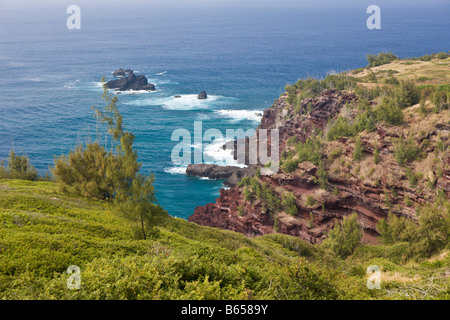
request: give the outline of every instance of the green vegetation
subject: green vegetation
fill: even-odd
[[[316,265],[314,261],[319,258],[330,266],[337,266],[338,262],[320,250],[299,239],[279,234],[250,239],[240,234],[213,228],[202,227],[184,220],[166,216],[160,224],[160,233],[145,240],[135,240],[129,232],[132,222],[124,218],[112,203],[62,194],[54,182],[32,182],[13,180],[2,180],[0,196],[0,298],[5,299],[332,299],[352,297],[352,291],[359,292],[358,297],[369,297],[371,293],[363,284],[338,277],[339,269]],[[68,275],[66,271],[69,265],[78,265],[81,270],[81,290],[69,290],[66,286]]]
[[[314,206],[316,204],[316,200],[312,196],[308,195],[306,199],[306,205],[310,207]]]
[[[437,113],[447,110],[450,102],[450,84],[416,86],[412,81],[403,80],[401,72],[381,67],[377,71],[361,69],[354,72],[329,75],[322,80],[308,78],[286,87],[287,101],[296,113],[288,116],[303,116],[312,112],[313,103],[303,103],[303,98],[314,98],[326,89],[351,90],[358,96],[357,102],[348,104],[338,118],[329,120],[326,138],[318,129],[303,143],[298,136],[289,138],[283,154],[282,171],[294,172],[302,161],[310,161],[318,167],[315,183],[324,190],[336,179],[327,173],[326,166],[336,174],[343,168],[347,177],[353,174],[369,177],[376,172],[369,159],[363,159],[364,149],[361,138],[369,145],[374,145],[373,160],[380,170],[391,156],[387,153],[381,160],[377,134],[372,134],[380,123],[390,125],[380,129],[401,137],[393,142],[393,156],[405,172],[412,191],[405,186],[393,185],[378,176],[367,182],[378,187],[383,184],[385,211],[392,212],[377,224],[381,245],[362,244],[362,230],[354,213],[336,222],[321,245],[312,245],[296,237],[274,234],[249,238],[237,233],[198,225],[169,216],[156,202],[153,175],[139,175],[140,164],[133,146],[134,135],[126,130],[115,99],[105,92],[106,107],[95,110],[99,123],[105,123],[111,146],[101,145],[104,139],[78,146],[66,156],[56,159],[52,171],[56,181],[41,181],[27,157],[11,152],[8,160],[0,164],[0,299],[450,299],[449,278],[444,276],[450,266],[449,246],[450,222],[450,206],[445,193],[436,186],[436,180],[444,175],[443,153],[447,151],[448,140],[443,136],[425,138],[426,131],[403,138],[405,128],[410,122],[421,121],[427,117],[415,116],[416,108],[405,109],[419,103],[417,112],[438,118],[430,109]],[[316,189],[300,201],[290,191],[266,182],[259,168],[253,177],[244,177],[238,185],[246,203],[237,203],[237,214],[244,217],[246,208],[259,209],[272,222],[275,232],[298,218],[311,229],[329,217],[325,204],[331,192]],[[366,270],[369,265],[379,265],[383,273],[382,290],[369,290],[366,285]],[[67,290],[67,268],[70,264],[81,267],[82,290]],[[398,58],[390,53],[368,56],[369,65],[378,66]],[[404,203],[408,212],[417,211],[417,221],[399,217]],[[429,187],[436,196],[436,200],[417,207],[420,200],[430,200]],[[349,163],[348,149],[355,140],[353,157],[357,164]],[[436,156],[430,160],[421,155],[430,147]],[[447,53],[430,55],[428,60],[448,58]],[[340,195],[339,187],[331,185],[329,189],[336,197]],[[423,198],[411,200],[410,193],[425,194]],[[345,136],[345,150],[336,140]],[[438,77],[418,77],[422,83]],[[422,63],[401,61],[392,65],[408,63],[415,66]],[[437,61],[423,65],[437,65]]]
[[[330,74],[322,80],[314,79],[309,77],[306,79],[300,79],[294,84],[285,86],[285,89],[288,95],[286,100],[289,104],[293,105],[298,114],[307,114],[311,111],[307,105],[305,109],[301,103],[304,98],[313,98],[319,95],[323,91],[329,89],[345,90],[354,88],[356,81],[356,79],[350,76],[347,73],[343,72],[338,74]]]
[[[260,182],[258,178],[252,177],[244,177],[238,184],[238,186],[244,187],[244,199],[246,196],[252,199],[255,197],[256,199],[263,200],[264,204],[264,211],[272,217],[275,215],[280,208],[281,204],[281,201],[275,193],[274,193],[266,182]]]
[[[317,180],[318,183],[320,188],[325,190],[327,187],[328,178],[328,174],[325,168],[325,163],[322,161],[321,161],[318,168],[317,175],[318,175]]]
[[[411,168],[406,168],[406,176],[409,182],[410,187],[415,188],[419,179],[419,174],[417,174],[410,169]]]
[[[292,159],[288,159],[284,161],[281,167],[282,168],[284,172],[291,173],[295,171],[298,167],[299,161],[297,160]]]
[[[438,200],[433,204],[427,204],[421,207],[418,215],[418,219],[417,223],[408,219],[390,214],[387,221],[382,218],[379,222],[377,228],[381,236],[382,243],[390,245],[403,242],[409,243],[407,253],[409,258],[418,258],[429,257],[434,254],[449,246],[449,241],[448,237],[450,233],[450,203],[445,200]]]
[[[283,195],[281,205],[286,213],[287,213],[292,216],[294,216],[296,215],[298,210],[297,208],[295,196],[290,192],[285,192]]]
[[[308,161],[318,165],[322,157],[321,151],[322,149],[321,137],[317,136],[312,138],[308,138],[305,143],[299,142],[295,147],[295,151],[299,162]]]
[[[414,160],[421,156],[422,152],[420,148],[416,143],[410,135],[406,140],[402,137],[394,141],[394,156],[399,165],[404,166],[410,161]]]
[[[142,238],[146,239],[148,235],[155,232],[154,228],[160,217],[167,213],[156,204],[155,191],[153,185],[154,175],[145,176],[139,173],[141,165],[138,161],[137,151],[133,149],[134,135],[130,132],[124,130],[123,118],[117,107],[117,97],[113,97],[107,90],[105,84],[103,96],[106,106],[101,110],[94,107],[98,121],[107,125],[107,131],[113,140],[114,149],[107,152],[106,147],[100,144],[100,137],[93,143],[88,143],[84,146],[80,144],[66,156],[61,156],[55,160],[55,165],[52,169],[52,173],[56,181],[60,184],[61,190],[68,190],[87,198],[113,201],[127,217],[135,222],[138,227],[138,233],[135,226],[135,234],[141,234]]]
[[[359,246],[362,238],[362,231],[357,221],[357,217],[356,213],[354,213],[348,217],[344,217],[342,221],[336,221],[334,228],[328,233],[328,237],[322,242],[322,247],[329,250],[337,255],[342,258],[345,258],[353,253],[355,249]]]
[[[374,163],[377,164],[380,162],[380,153],[378,147],[379,146],[375,146],[373,154],[374,159]]]
[[[403,123],[404,117],[403,113],[401,109],[395,102],[392,98],[384,98],[381,103],[377,106],[375,110],[377,117],[378,121],[393,125],[399,125]]]
[[[334,186],[333,193],[336,197],[337,196],[340,194],[339,188],[338,190],[337,186]]]
[[[14,150],[11,150],[7,161],[0,161],[0,179],[18,179],[34,181],[38,179],[38,173],[36,169],[31,165],[29,160],[27,156],[21,155],[17,155]]]
[[[395,100],[397,106],[401,109],[403,109],[419,103],[420,99],[420,92],[412,80],[408,80],[406,81],[402,80],[396,88],[394,92]]]
[[[386,53],[387,52],[382,52],[377,55],[371,54],[366,55],[366,59],[369,63],[367,67],[368,68],[379,66],[385,64],[387,64],[399,58],[390,52]]]
[[[353,154],[353,160],[358,161],[359,161],[363,158],[364,152],[364,148],[359,136],[356,138],[355,145],[355,146]]]
[[[111,136],[115,145],[115,149],[107,152],[105,146],[101,145],[100,138],[96,141],[92,143],[88,143],[84,146],[80,144],[66,156],[61,156],[55,160],[55,165],[52,169],[52,173],[56,181],[60,183],[62,189],[72,188],[75,193],[88,198],[94,198],[104,200],[112,200],[115,198],[122,200],[130,194],[134,178],[137,176],[141,165],[137,160],[137,152],[133,149],[134,135],[128,131],[124,131],[123,119],[117,108],[117,97],[113,97],[107,91],[105,85],[103,97],[106,103],[104,110],[95,109],[96,114],[99,122],[106,123],[108,132]]]

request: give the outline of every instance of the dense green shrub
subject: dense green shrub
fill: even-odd
[[[396,88],[394,92],[395,97],[395,101],[397,105],[400,109],[403,109],[419,103],[420,99],[420,90],[416,86],[412,80],[402,80]]]
[[[400,107],[396,104],[394,100],[390,98],[384,98],[375,110],[376,116],[378,121],[384,122],[393,125],[398,125],[402,124],[404,117],[403,113]]]
[[[105,200],[122,199],[126,198],[130,193],[132,188],[133,180],[137,175],[141,165],[137,159],[137,152],[133,149],[134,135],[130,132],[124,130],[123,119],[117,107],[117,97],[112,97],[108,93],[105,85],[103,96],[105,100],[106,104],[103,111],[96,109],[96,114],[100,122],[107,124],[107,129],[113,140],[116,145],[115,150],[106,151],[105,147],[98,141],[91,143],[87,143],[86,146],[79,145],[67,155],[63,155],[56,159],[54,166],[51,171],[57,182],[64,188],[71,187],[78,194],[85,197]]]
[[[34,181],[38,179],[38,172],[30,162],[28,157],[24,155],[17,155],[14,150],[11,150],[8,158],[6,162],[4,161],[0,161],[0,179],[17,179]]]
[[[353,253],[355,249],[359,246],[362,238],[362,230],[357,221],[357,214],[353,213],[351,216],[344,217],[342,221],[336,221],[334,228],[328,232],[328,236],[322,243],[322,247],[331,251],[341,258],[345,258]]]
[[[450,55],[448,53],[444,52],[439,52],[438,54],[437,52],[436,58],[439,59],[445,59],[449,57]]]
[[[393,244],[401,242],[405,242],[409,243],[409,252],[411,256],[420,257],[428,257],[448,246],[450,230],[450,203],[445,200],[438,200],[433,204],[427,204],[422,206],[419,211],[417,223],[403,217],[398,217],[394,214],[390,214],[387,220],[381,219],[377,225],[377,229],[380,234],[380,240],[385,244]]]
[[[281,167],[284,172],[289,173],[294,172],[298,167],[299,161],[295,159],[288,159],[284,161]]]
[[[406,140],[402,137],[398,138],[399,139],[394,140],[394,156],[398,164],[402,166],[406,165],[408,162],[416,159],[421,156],[422,152],[420,148],[416,143],[414,139],[410,135]]]
[[[359,136],[356,138],[355,145],[355,146],[353,154],[353,160],[358,161],[362,159],[364,154],[364,147]]]
[[[319,185],[320,188],[325,190],[327,188],[328,178],[328,174],[326,170],[324,161],[320,161],[317,173],[317,181]]]
[[[378,146],[375,146],[373,154],[374,159],[374,163],[377,164],[380,162],[380,152],[378,148]]]
[[[369,68],[374,67],[385,64],[387,64],[399,58],[390,52],[386,53],[387,52],[382,52],[377,55],[371,54],[366,55],[366,59],[369,63],[367,67]]]
[[[283,195],[281,203],[281,205],[283,208],[285,212],[292,216],[294,216],[296,215],[298,210],[297,208],[296,201],[295,197],[292,192],[285,192]]]
[[[308,195],[306,199],[306,205],[310,207],[314,206],[316,204],[316,200],[312,196]]]
[[[298,157],[299,162],[309,161],[317,165],[318,165],[322,157],[322,144],[319,137],[315,137],[311,138],[308,138],[305,143],[300,142],[295,146],[295,151]]]
[[[329,129],[327,135],[327,139],[331,141],[337,139],[341,137],[350,137],[354,136],[355,132],[353,127],[350,122],[350,121],[340,115],[339,115]]]

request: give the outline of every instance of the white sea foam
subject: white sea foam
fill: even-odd
[[[161,105],[164,109],[171,110],[191,110],[208,109],[212,106],[219,102],[219,100],[223,97],[219,96],[208,96],[208,99],[201,100],[197,99],[197,95],[193,94],[188,95],[181,95],[181,97],[177,98],[174,96],[158,98],[149,98],[141,99],[133,101],[126,102],[125,104],[137,106],[148,106]]]
[[[76,79],[78,80],[70,81],[65,84],[64,85],[65,88],[74,88],[77,84],[78,83],[82,80],[80,79]]]
[[[151,78],[148,76],[146,76],[148,80],[148,82],[157,85],[178,85],[179,83],[175,81],[169,80],[171,79],[157,78]]]
[[[134,90],[120,91],[113,90],[115,91],[111,91],[115,94],[130,95],[142,94],[153,93],[160,91],[158,90],[152,90],[154,91],[146,90]]]
[[[162,75],[167,74],[167,71],[165,71],[163,72],[154,74],[157,75]]]
[[[24,80],[24,81],[35,82],[39,82],[46,81],[42,78],[27,78],[25,79]]]
[[[204,144],[203,153],[204,161],[205,163],[221,165],[235,166],[242,167],[246,167],[246,166],[237,162],[234,158],[234,153],[229,150],[223,149],[223,145],[228,141],[224,139],[217,139],[210,143],[206,142]]]
[[[218,110],[214,112],[216,113],[222,117],[229,118],[233,122],[237,122],[245,120],[255,121],[256,122],[260,122],[262,117],[262,111],[252,110]]]
[[[164,168],[164,170],[166,173],[175,174],[186,174],[186,171],[187,167],[182,167],[178,166],[176,167]]]

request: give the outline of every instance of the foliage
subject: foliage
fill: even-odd
[[[378,146],[375,146],[373,154],[374,159],[374,163],[377,164],[380,162],[380,152],[378,148]]]
[[[134,135],[130,132],[124,130],[123,118],[117,107],[117,98],[108,93],[105,83],[103,96],[106,106],[101,110],[93,107],[99,122],[106,123],[107,132],[112,137],[115,148],[107,152],[104,146],[100,144],[100,138],[93,143],[88,143],[84,146],[80,144],[66,156],[62,156],[55,160],[55,165],[52,169],[52,173],[63,189],[71,188],[78,194],[87,198],[92,198],[104,200],[114,200],[124,214],[137,224],[137,236],[140,232],[140,237],[145,240],[149,234],[155,231],[154,227],[161,216],[167,213],[156,205],[155,190],[153,186],[154,175],[145,176],[138,173],[141,166],[136,151],[133,147]]]
[[[18,179],[34,181],[38,179],[38,172],[30,162],[28,157],[24,155],[17,155],[13,149],[9,152],[9,157],[6,162],[1,160],[0,165],[0,179]]]
[[[395,101],[397,105],[400,109],[403,109],[419,103],[420,99],[420,90],[415,85],[412,80],[402,80],[396,88],[394,92],[395,97]]]
[[[277,195],[272,191],[270,187],[266,182],[260,183],[258,179],[253,177],[244,177],[237,185],[244,188],[244,193],[246,188],[249,190],[247,194],[251,194],[253,199],[253,195],[258,199],[264,200],[264,211],[272,216],[280,209],[281,202]]]
[[[366,55],[366,59],[369,63],[367,67],[369,68],[379,66],[385,64],[387,64],[399,58],[390,52],[382,52],[377,55],[371,54]]]
[[[156,231],[155,227],[167,213],[160,206],[153,204],[156,202],[155,189],[153,185],[154,179],[154,175],[146,176],[139,174],[133,179],[130,196],[119,204],[120,211],[124,213],[126,217],[137,223],[139,226],[139,231],[142,236],[142,239],[146,240],[148,236]]]
[[[362,238],[362,230],[357,221],[357,214],[353,213],[352,215],[344,217],[342,221],[336,221],[334,228],[328,233],[328,237],[322,242],[322,247],[331,251],[335,253],[338,257],[344,258],[352,254],[359,245]]]
[[[283,195],[281,203],[281,205],[286,213],[287,213],[292,216],[294,216],[296,215],[298,210],[297,208],[295,196],[290,192],[285,192]]]
[[[336,187],[338,186],[334,186],[333,193],[336,197],[337,196],[340,194],[339,188]]]
[[[294,172],[298,167],[299,161],[295,159],[288,159],[284,161],[281,167],[284,172],[289,173]]]
[[[395,102],[392,98],[384,98],[380,104],[375,109],[376,116],[378,121],[384,122],[388,124],[394,125],[398,125],[402,124],[404,117],[403,113],[401,109]]]
[[[327,186],[328,180],[328,174],[326,170],[324,161],[320,161],[319,166],[317,173],[318,177],[318,183],[320,187],[321,188],[325,190]]]
[[[308,195],[306,199],[306,205],[310,207],[314,206],[316,204],[316,200],[312,196]]]
[[[313,164],[318,165],[322,157],[321,150],[322,152],[322,144],[319,137],[317,136],[312,138],[308,138],[305,143],[300,142],[296,145],[295,149],[298,159],[299,163],[306,161],[312,162]]]
[[[449,242],[448,237],[450,233],[450,203],[446,200],[438,200],[433,204],[425,204],[420,208],[417,223],[403,217],[398,217],[393,214],[389,214],[387,221],[381,218],[377,226],[378,231],[380,234],[380,240],[385,244],[393,244],[401,242],[405,242],[409,243],[409,255],[419,257],[428,257],[438,252],[448,246]]]
[[[340,115],[339,115],[332,125],[329,129],[327,135],[327,139],[331,141],[337,139],[341,137],[349,137],[354,136],[355,132],[354,128],[353,127],[348,120]]]
[[[411,136],[405,140],[402,136],[394,141],[394,156],[398,164],[402,166],[406,165],[408,162],[416,159],[421,156],[422,152],[420,148]]]
[[[419,175],[417,174],[409,168],[406,168],[406,176],[409,182],[410,187],[416,188],[417,184],[419,178]]]
[[[353,154],[353,158],[356,162],[357,161],[361,160],[364,154],[364,149],[363,145],[359,136],[356,138],[355,145],[355,146]]]
[[[136,176],[141,166],[137,159],[137,153],[133,148],[134,134],[123,130],[123,119],[117,108],[117,97],[111,97],[104,84],[104,92],[103,97],[106,103],[104,110],[95,109],[96,114],[100,122],[107,124],[107,129],[116,144],[115,150],[106,151],[99,141],[88,143],[84,146],[80,144],[67,155],[61,156],[55,160],[55,164],[52,169],[52,173],[57,181],[62,185],[63,189],[70,187],[78,194],[85,197],[106,200],[112,200],[115,198],[122,200],[129,196],[132,188],[133,180]]]

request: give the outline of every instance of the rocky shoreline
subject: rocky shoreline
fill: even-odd
[[[197,207],[188,220],[201,225],[215,227],[239,232],[248,236],[256,236],[278,232],[298,237],[310,243],[320,243],[335,223],[353,212],[357,213],[359,223],[363,231],[363,242],[374,244],[378,243],[376,226],[379,220],[387,217],[389,212],[399,216],[417,219],[416,210],[418,206],[435,197],[436,192],[425,184],[418,189],[408,186],[403,169],[396,163],[392,153],[393,143],[399,136],[398,129],[380,124],[374,133],[361,138],[367,163],[373,163],[373,156],[375,148],[379,149],[381,164],[377,165],[376,183],[369,183],[367,180],[353,175],[359,163],[352,163],[352,156],[355,149],[354,141],[350,138],[342,138],[334,142],[334,146],[342,151],[342,159],[337,162],[345,162],[345,166],[338,167],[346,172],[333,171],[329,173],[326,189],[320,188],[317,183],[318,175],[318,167],[310,162],[301,162],[295,171],[288,173],[281,169],[275,175],[259,177],[259,182],[267,185],[280,200],[287,191],[295,196],[297,212],[293,217],[282,210],[274,216],[268,214],[261,198],[248,202],[244,196],[244,188],[235,184],[244,176],[252,176],[250,171],[243,175],[239,169],[224,169],[211,166],[194,165],[189,168],[189,174],[211,177],[233,177],[228,189],[221,189],[219,198],[213,203]],[[358,95],[333,89],[321,92],[317,97],[304,99],[301,108],[312,110],[307,114],[300,116],[294,114],[286,101],[287,95],[283,95],[269,108],[265,110],[259,128],[264,129],[278,128],[280,135],[280,153],[289,151],[288,140],[293,137],[304,143],[317,130],[326,130],[330,119],[336,119],[346,105],[357,101]],[[445,192],[448,198],[450,191],[449,158],[447,156],[442,177],[436,180],[435,186]],[[448,128],[439,123],[429,133],[428,137],[438,136],[440,131]],[[387,202],[385,193],[389,191],[390,196]],[[310,196],[314,203],[307,203]],[[230,142],[228,148],[234,145]]]
[[[155,85],[148,82],[148,79],[143,75],[136,76],[133,70],[129,69],[119,69],[113,72],[113,77],[117,77],[120,79],[111,80],[106,83],[106,87],[109,89],[114,89],[117,91],[129,91],[131,90],[138,91],[142,90],[147,91],[155,91],[156,89]]]
[[[249,166],[244,168],[232,166],[220,166],[213,164],[189,164],[186,170],[186,174],[191,176],[204,177],[211,179],[220,180],[225,180],[224,185],[229,186],[234,186],[244,177],[249,176],[253,176],[257,168],[256,166]]]

